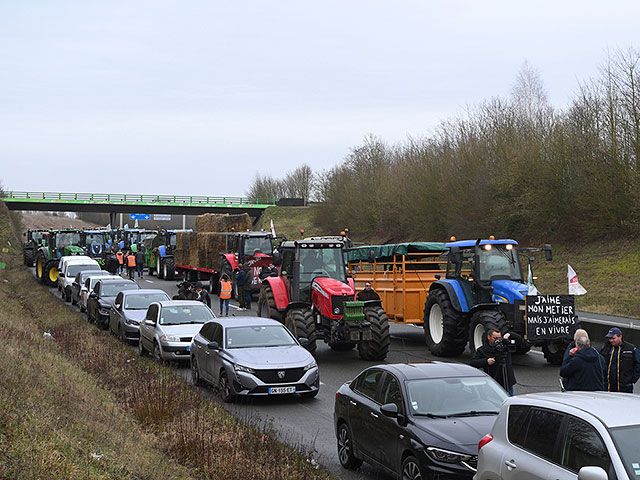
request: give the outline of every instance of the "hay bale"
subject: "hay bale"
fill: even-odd
[[[192,261],[192,252],[197,251],[197,234],[194,232],[177,232],[176,239],[176,246],[174,255],[176,264],[183,265],[196,266]]]
[[[226,250],[226,236],[215,233],[197,233],[197,249],[199,253],[199,261],[205,264],[201,266],[206,266],[206,268],[210,268],[219,269],[221,261],[220,257]]]
[[[196,230],[198,233],[243,231],[251,229],[251,220],[248,214],[244,213],[244,214],[233,215],[225,214],[207,214],[196,216]]]

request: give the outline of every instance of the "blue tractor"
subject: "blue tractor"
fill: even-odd
[[[424,330],[426,343],[433,354],[439,356],[457,356],[463,352],[468,342],[472,351],[481,346],[488,328],[496,328],[502,332],[509,331],[515,332],[524,337],[526,333],[525,315],[525,298],[528,293],[528,286],[523,275],[519,255],[543,250],[549,262],[552,258],[551,246],[546,245],[542,248],[519,248],[516,240],[491,238],[484,240],[451,241],[445,245],[449,248],[446,275],[446,279],[436,275],[437,280],[431,284],[424,311]],[[553,364],[561,363],[564,350],[572,339],[565,335],[552,340],[538,340],[533,345],[541,346],[546,360]],[[531,342],[525,341],[515,353],[526,353],[532,346]]]

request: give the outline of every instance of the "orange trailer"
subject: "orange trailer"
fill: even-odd
[[[346,254],[348,269],[355,281],[356,291],[363,290],[365,282],[371,282],[373,288],[380,296],[384,308],[390,321],[398,323],[423,324],[424,309],[430,285],[440,277],[445,277],[447,261],[445,244],[437,242],[413,242],[406,243],[355,247],[347,250]]]

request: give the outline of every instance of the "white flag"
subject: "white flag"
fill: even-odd
[[[276,235],[276,234],[273,221],[272,218],[270,222],[270,227],[272,235],[275,239]]]
[[[528,266],[528,295],[535,296],[535,295],[539,295],[540,293],[534,285],[532,272],[530,264]]]
[[[579,283],[576,273],[570,265],[568,265],[568,275],[567,273],[568,280],[568,284],[569,294],[574,295],[583,295],[587,293],[586,289]]]

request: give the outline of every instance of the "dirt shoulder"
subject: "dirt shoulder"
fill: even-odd
[[[56,229],[71,228],[94,227],[99,225],[94,224],[78,219],[40,214],[22,213],[22,220],[23,230],[43,228],[41,229]]]

